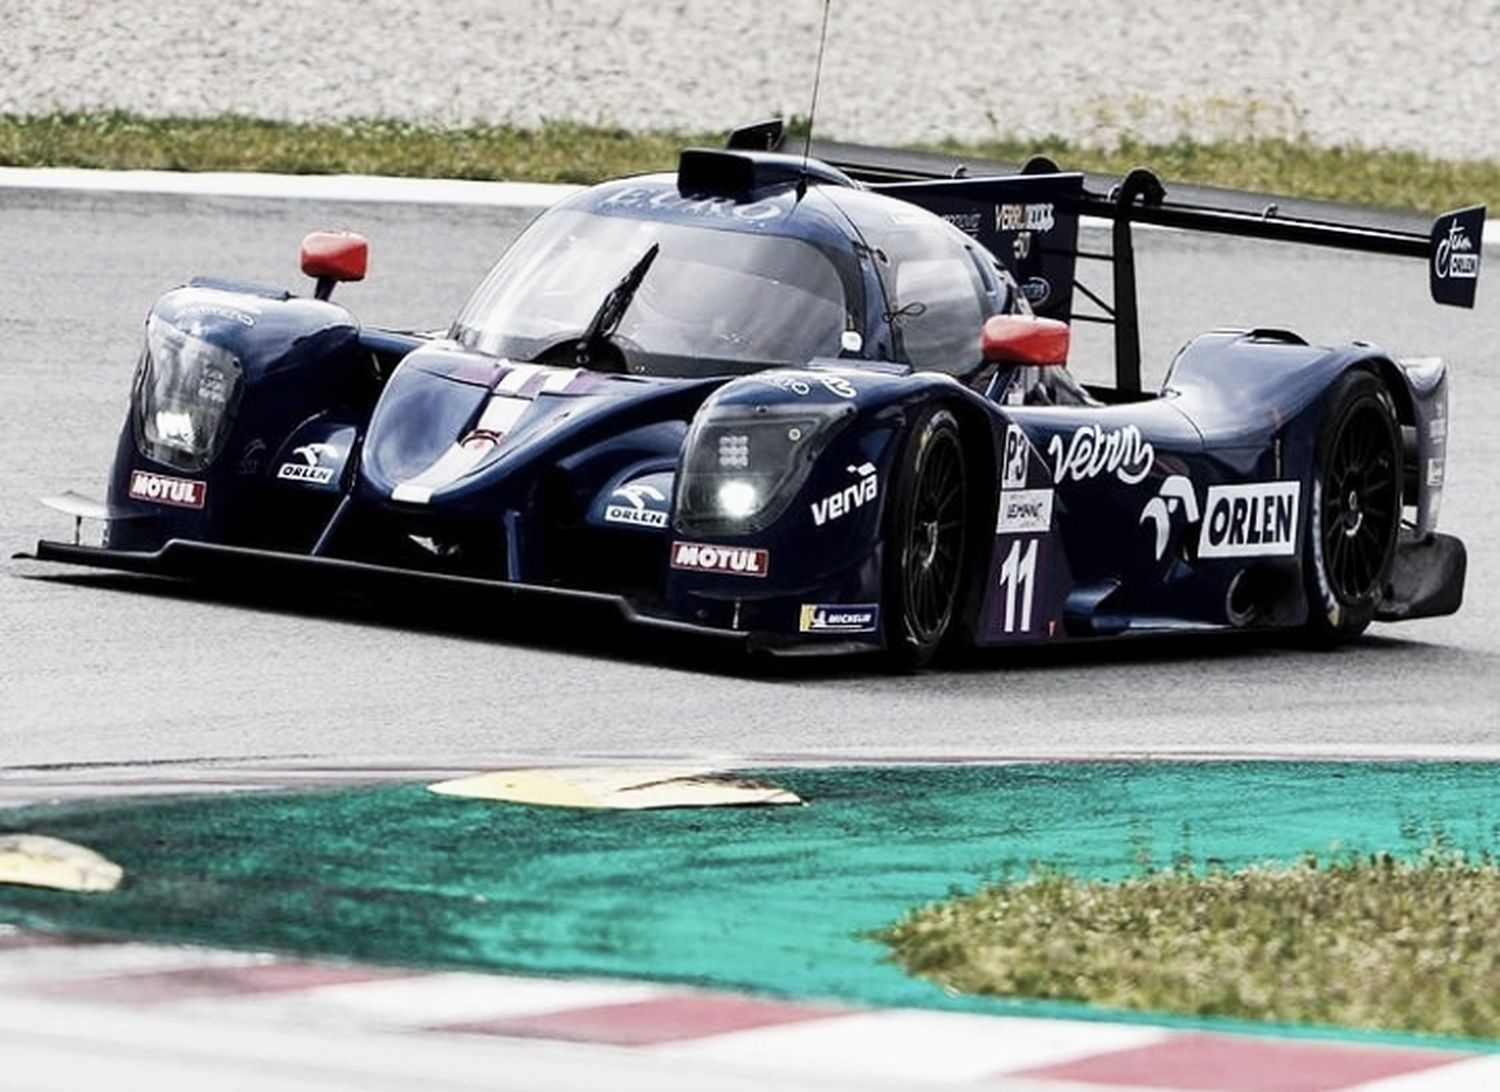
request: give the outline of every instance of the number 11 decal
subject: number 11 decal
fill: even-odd
[[[1039,539],[1015,540],[1000,569],[1000,584],[1005,593],[1004,633],[1030,632]]]

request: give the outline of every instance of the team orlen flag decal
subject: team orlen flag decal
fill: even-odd
[[[1469,308],[1474,306],[1480,268],[1486,211],[1482,205],[1448,212],[1437,218],[1432,228],[1430,247],[1429,285],[1432,298],[1440,304]]]
[[[769,551],[762,548],[721,546],[678,541],[674,541],[671,552],[671,566],[675,569],[763,578],[769,573]]]
[[[133,470],[127,494],[132,498],[152,503],[197,509],[202,509],[206,501],[207,484],[202,481],[173,477],[140,470]]]

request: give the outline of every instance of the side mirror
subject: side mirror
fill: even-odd
[[[1066,363],[1070,347],[1070,327],[1058,320],[1031,315],[1003,314],[989,317],[983,327],[981,342],[982,359],[986,362],[1046,366],[1059,366]]]
[[[302,241],[300,255],[301,270],[306,275],[316,279],[315,297],[320,300],[328,300],[336,283],[344,281],[359,281],[365,277],[368,266],[368,242],[363,236],[350,232],[320,232],[309,233]]]

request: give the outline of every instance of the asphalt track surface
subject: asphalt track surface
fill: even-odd
[[[1496,634],[1500,530],[1492,475],[1500,459],[1500,372],[1491,349],[1500,309],[1492,283],[1472,314],[1430,305],[1420,262],[1154,233],[1141,242],[1147,373],[1159,377],[1175,348],[1194,332],[1221,324],[1286,325],[1317,341],[1364,337],[1403,355],[1444,354],[1453,366],[1451,444],[1443,524],[1470,548],[1469,599],[1457,617],[1373,629],[1358,645],[1327,654],[1256,640],[1143,641],[1071,651],[1000,655],[903,678],[848,661],[778,666],[724,659],[553,611],[510,617],[288,602],[261,588],[227,596],[168,591],[153,582],[5,560],[0,575],[0,768],[242,759],[486,763],[516,758],[626,755],[811,759],[1202,752],[1486,750],[1500,720],[1500,638]],[[0,542],[7,558],[43,537],[67,538],[71,521],[36,505],[34,497],[71,488],[102,496],[145,313],[155,296],[197,272],[251,278],[302,289],[295,256],[301,233],[320,226],[352,226],[372,238],[372,277],[336,295],[370,324],[440,328],[529,213],[501,209],[13,192],[0,195]],[[1085,340],[1076,356],[1087,375],[1105,350]]]

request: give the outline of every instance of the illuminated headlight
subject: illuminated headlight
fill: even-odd
[[[718,509],[723,515],[732,519],[743,519],[755,512],[759,505],[759,494],[754,482],[737,479],[729,479],[721,484],[718,489]]]
[[[682,531],[692,533],[742,534],[760,531],[776,520],[799,491],[816,460],[832,438],[856,413],[852,405],[793,404],[752,407],[708,404],[700,412],[686,438],[677,502],[676,523]]]
[[[182,330],[153,314],[147,321],[145,350],[138,370],[133,398],[138,448],[144,456],[186,470],[202,470],[218,456],[227,440],[242,387],[242,370],[238,358],[226,350]]]

